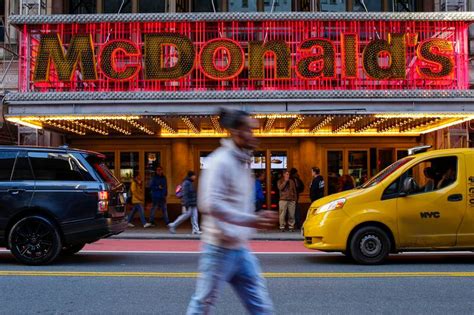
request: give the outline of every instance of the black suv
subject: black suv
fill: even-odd
[[[73,254],[81,250],[86,243],[91,243],[103,238],[123,232],[126,227],[125,212],[124,187],[112,174],[104,163],[105,156],[99,153],[65,148],[49,148],[9,146],[0,146],[0,245],[9,248],[17,260],[23,263],[33,265],[45,264],[52,261],[60,254]]]

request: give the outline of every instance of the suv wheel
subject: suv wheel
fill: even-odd
[[[60,252],[62,246],[60,236],[58,230],[52,222],[45,218],[40,216],[28,216],[18,221],[12,228],[9,234],[9,246],[12,253],[19,262],[30,265],[37,265],[46,264],[54,260]]]
[[[367,226],[361,228],[354,233],[350,241],[349,248],[350,255],[356,262],[369,265],[372,264],[380,264],[386,259],[390,251],[390,240],[386,232],[380,228],[375,226]]]
[[[61,255],[68,256],[73,255],[77,253],[83,249],[86,244],[84,243],[82,244],[78,244],[66,246],[61,250]]]

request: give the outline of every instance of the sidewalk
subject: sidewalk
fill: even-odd
[[[110,237],[113,239],[200,239],[199,235],[191,235],[191,226],[184,225],[178,228],[176,234],[169,233],[168,229],[162,226],[152,227],[146,229],[138,225],[133,228],[128,228],[120,234]],[[252,239],[257,240],[270,240],[303,241],[300,230],[293,232],[281,232],[276,229],[274,230],[257,232]]]

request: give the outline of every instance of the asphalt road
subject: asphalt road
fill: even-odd
[[[474,314],[474,253],[426,254],[407,254],[392,256],[386,265],[378,266],[365,266],[355,265],[343,256],[338,254],[307,253],[258,254],[267,280],[277,314],[367,314],[373,313],[396,314]],[[184,314],[194,289],[198,257],[198,253],[108,253],[82,252],[72,257],[62,258],[52,265],[39,267],[30,267],[17,264],[9,253],[0,252],[0,314],[65,314],[70,313],[93,314],[152,314]],[[226,287],[219,299],[216,314],[245,314],[244,309],[230,287]]]

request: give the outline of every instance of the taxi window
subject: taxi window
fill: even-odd
[[[371,187],[376,185],[382,181],[398,169],[408,162],[414,158],[412,157],[407,157],[397,161],[390,165],[373,177],[367,182],[363,185],[362,184],[362,188],[366,188]]]
[[[399,193],[404,180],[409,177],[413,178],[415,182],[415,191],[411,194],[418,194],[427,193],[438,190],[451,185],[457,180],[458,161],[456,156],[450,156],[446,157],[441,157],[425,160],[415,165],[405,172],[396,180],[386,188],[383,195],[383,199],[387,199],[391,197],[396,197]]]

